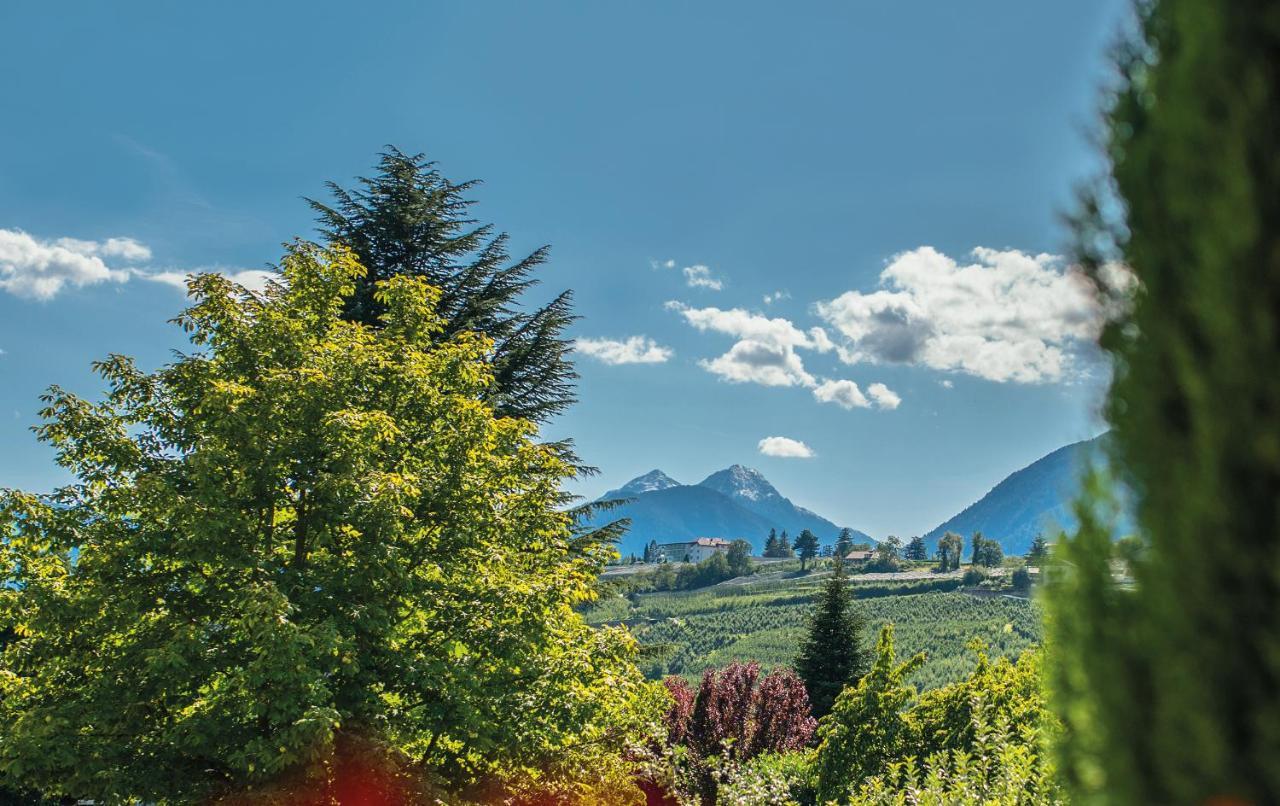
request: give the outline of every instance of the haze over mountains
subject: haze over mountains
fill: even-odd
[[[668,542],[701,537],[717,537],[748,540],[756,552],[760,551],[770,529],[785,530],[793,537],[807,527],[825,543],[834,542],[842,527],[792,502],[781,494],[759,471],[738,464],[712,474],[696,485],[683,485],[659,470],[653,470],[602,496],[600,500],[632,499],[627,503],[597,516],[597,524],[624,517],[631,519],[631,528],[620,542],[619,549],[624,557],[632,553],[640,555],[648,541]],[[856,541],[870,541],[865,533],[853,529]]]
[[[657,468],[604,495],[599,500],[631,499],[627,503],[597,516],[597,524],[624,517],[631,519],[631,528],[618,547],[623,556],[642,553],[648,541],[666,542],[701,537],[746,538],[758,553],[770,529],[785,530],[793,537],[807,527],[824,543],[832,543],[842,527],[784,497],[758,470],[735,464],[693,485],[684,485]],[[1025,554],[1038,531],[1051,538],[1054,529],[1075,526],[1071,504],[1080,491],[1079,475],[1091,458],[1100,458],[1104,436],[1063,447],[1004,478],[979,500],[924,535],[931,552],[943,533],[953,530],[968,539],[976,530],[1000,542],[1006,554]],[[855,541],[872,541],[867,534],[854,529]],[[1129,524],[1121,523],[1122,532]]]

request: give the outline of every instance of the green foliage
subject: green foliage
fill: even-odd
[[[890,762],[906,755],[915,736],[905,710],[916,694],[916,689],[906,681],[907,676],[924,662],[923,652],[899,664],[894,650],[893,625],[886,625],[881,630],[871,668],[856,686],[844,690],[836,700],[831,713],[821,720],[818,731],[819,741],[814,767],[816,776],[818,801],[846,800],[860,781],[877,773]]]
[[[929,559],[926,545],[922,537],[916,536],[911,538],[903,554],[904,559],[914,562],[925,562]]]
[[[1149,548],[1129,563],[1132,586],[1114,580],[1104,533],[1112,523],[1105,500],[1075,536],[1059,544],[1061,587],[1053,594],[1054,680],[1066,726],[1063,767],[1075,801],[1086,802],[1280,802],[1280,571],[1276,551],[1280,506],[1280,215],[1280,166],[1275,142],[1280,126],[1280,9],[1275,2],[1164,0],[1139,4],[1139,34],[1118,52],[1120,81],[1110,101],[1106,142],[1113,184],[1087,203],[1078,223],[1079,250],[1114,318],[1101,340],[1116,362],[1108,409],[1119,481],[1135,495],[1140,532]],[[1138,283],[1134,294],[1115,269],[1113,260],[1130,267]]]
[[[971,543],[971,560],[974,566],[999,567],[1003,562],[1004,558],[1002,549],[998,541],[985,538],[980,531],[972,534]]]
[[[735,577],[748,575],[754,572],[754,566],[751,560],[751,546],[746,540],[738,539],[731,542],[730,546],[725,556],[729,573]]]
[[[559,450],[536,443],[533,424],[496,415],[483,401],[493,384],[489,338],[465,332],[443,338],[437,289],[401,275],[379,285],[380,328],[344,321],[339,314],[363,270],[348,250],[300,244],[283,259],[283,282],[256,296],[213,273],[189,281],[194,304],[177,319],[199,350],[149,375],[119,355],[95,365],[109,387],[104,401],[93,404],[55,387],[48,394],[39,433],[75,481],[46,497],[8,490],[0,498],[0,521],[10,537],[0,545],[0,627],[15,634],[0,654],[0,767],[7,778],[47,793],[107,801],[193,802],[226,794],[253,793],[287,775],[324,779],[335,745],[356,737],[398,766],[411,766],[454,788],[483,785],[569,792],[626,781],[620,755],[629,738],[654,730],[663,695],[635,672],[633,642],[620,630],[591,630],[571,608],[590,598],[605,551],[570,551],[570,518],[559,510],[561,484],[572,472]]]
[[[1026,565],[1019,565],[1013,571],[1010,578],[1012,588],[1017,591],[1026,592],[1030,590],[1032,583],[1032,577],[1028,568]]]
[[[874,555],[864,568],[865,572],[880,573],[891,573],[899,571],[901,567],[900,559],[902,545],[900,539],[894,536],[890,536],[876,545]]]
[[[1003,657],[992,660],[980,638],[970,642],[970,649],[977,655],[977,665],[969,676],[948,686],[924,693],[911,710],[911,717],[918,740],[913,752],[920,758],[944,751],[967,751],[978,745],[975,728],[994,719],[1018,735],[1034,730],[1037,734],[1047,732],[1052,722],[1044,690],[1039,652],[1030,649],[1014,659]]]
[[[808,561],[816,556],[820,545],[817,537],[809,529],[804,529],[797,538],[795,545],[795,550],[801,561],[801,570],[805,569]]]
[[[775,806],[793,806],[813,802],[814,790],[812,779],[813,750],[785,753],[769,753],[758,756],[746,763],[723,771],[716,802],[720,806],[759,806],[766,803]]]
[[[807,635],[794,665],[808,692],[812,713],[819,718],[826,716],[843,687],[857,683],[866,665],[862,647],[863,615],[854,609],[851,589],[843,573],[841,564],[837,562],[835,571],[824,585],[814,608]]]
[[[1026,652],[1014,662],[1004,657],[991,661],[981,641],[970,642],[978,664],[967,678],[917,697],[906,678],[912,665],[924,661],[920,655],[901,665],[896,660],[890,626],[882,632],[873,669],[856,687],[843,692],[830,716],[818,727],[821,739],[814,770],[820,802],[845,798],[857,791],[852,803],[970,803],[1023,804],[1053,802],[1059,799],[1054,770],[1042,748],[1046,736],[1053,733],[1056,725],[1047,708],[1037,652]]]
[[[439,321],[434,338],[447,341],[467,332],[482,334],[493,341],[487,357],[492,366],[492,381],[484,393],[498,414],[542,422],[572,404],[576,374],[569,359],[570,343],[562,334],[574,320],[568,290],[531,313],[520,309],[520,300],[537,282],[531,274],[548,259],[549,248],[545,246],[510,264],[505,233],[495,235],[493,227],[470,218],[473,201],[467,197],[478,182],[453,183],[440,174],[435,163],[390,147],[380,158],[376,176],[360,179],[354,191],[329,183],[333,206],[310,200],[325,238],[350,247],[368,273],[359,277],[344,303],[343,316],[374,328],[380,326],[385,307],[378,297],[378,283],[399,276],[420,278],[440,291],[435,308]]]
[[[1066,802],[1057,783],[1052,766],[1046,761],[1036,729],[1015,730],[1003,715],[995,713],[979,695],[972,703],[971,738],[965,748],[933,753],[920,761],[915,755],[889,764],[885,772],[864,781],[849,802],[853,806],[1055,806]]]
[[[852,534],[852,530],[846,527],[839,534],[833,552],[835,556],[841,559],[845,558],[849,552],[853,550],[854,543]]]
[[[960,535],[947,531],[939,541],[937,549],[938,570],[945,572],[959,568],[963,546],[963,539]]]
[[[1037,533],[1028,552],[1025,563],[1029,566],[1042,566],[1049,560],[1049,546],[1043,534]]]

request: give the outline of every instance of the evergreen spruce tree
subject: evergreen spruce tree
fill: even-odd
[[[844,573],[843,564],[837,559],[834,573],[825,583],[816,603],[808,634],[795,663],[796,671],[805,683],[814,716],[820,718],[829,712],[836,698],[845,686],[855,685],[863,674],[866,658],[860,642],[865,620],[854,606],[852,592]]]
[[[849,553],[853,548],[853,537],[852,530],[846,527],[840,533],[835,544],[834,555],[841,560],[845,559]]]
[[[778,537],[775,529],[771,529],[768,537],[766,540],[763,555],[765,557],[776,557],[778,550]]]
[[[787,533],[784,529],[780,536],[778,546],[778,556],[784,558],[793,558],[795,555],[789,538]]]
[[[1048,558],[1048,544],[1042,534],[1037,533],[1026,556],[1027,564],[1031,566],[1038,566],[1043,564]]]
[[[355,291],[345,302],[344,318],[377,328],[384,308],[375,295],[376,283],[400,275],[424,278],[441,292],[438,313],[445,321],[435,338],[443,343],[466,331],[483,334],[495,342],[489,357],[494,376],[489,400],[498,414],[543,423],[573,403],[576,374],[569,359],[571,346],[563,331],[576,319],[571,310],[571,292],[566,290],[538,309],[526,310],[521,303],[526,293],[539,282],[532,275],[549,257],[546,245],[513,262],[508,252],[508,236],[470,217],[474,200],[468,196],[478,181],[452,182],[421,154],[407,155],[391,146],[381,155],[375,176],[359,178],[356,189],[348,190],[331,181],[332,205],[309,199],[324,237],[350,247],[368,273],[358,280]]]
[[[795,546],[802,564],[802,571],[806,569],[808,560],[816,556],[819,548],[819,542],[816,536],[809,529],[804,529],[797,538]]]
[[[913,561],[926,561],[928,557],[926,545],[923,539],[919,535],[911,538],[904,553],[904,558]]]

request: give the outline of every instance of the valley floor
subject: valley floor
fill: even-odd
[[[742,577],[700,590],[619,595],[602,600],[587,612],[587,619],[596,624],[627,624],[645,650],[640,665],[651,679],[674,674],[696,679],[706,667],[719,667],[736,660],[759,662],[764,669],[791,664],[805,637],[813,599],[829,572],[765,571],[754,576]],[[1031,600],[1007,596],[976,596],[959,590],[957,575],[914,571],[900,574],[871,574],[852,577],[857,606],[866,619],[863,640],[869,648],[883,623],[894,622],[900,658],[925,651],[927,662],[913,674],[912,682],[925,690],[961,680],[973,669],[974,655],[966,646],[975,637],[986,643],[992,656],[1014,656],[1041,641],[1040,613]]]

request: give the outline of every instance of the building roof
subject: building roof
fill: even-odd
[[[669,543],[660,544],[660,546],[693,546],[714,547],[729,546],[732,542],[722,538],[708,537],[700,537],[692,540],[680,541]]]
[[[863,561],[871,559],[875,553],[874,550],[855,550],[848,553],[845,557],[846,560],[857,561]]]

